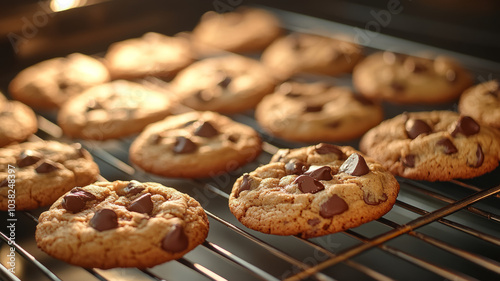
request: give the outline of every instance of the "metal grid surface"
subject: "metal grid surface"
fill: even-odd
[[[156,181],[189,194],[200,202],[209,216],[211,229],[206,241],[183,258],[148,269],[116,269],[106,270],[78,268],[53,259],[37,249],[34,239],[34,232],[39,214],[47,208],[28,212],[17,212],[18,225],[16,241],[9,241],[8,234],[2,229],[1,235],[0,279],[5,280],[496,280],[500,275],[500,168],[477,179],[434,183],[398,178],[401,190],[394,208],[382,218],[343,232],[306,240],[293,236],[276,236],[259,233],[242,226],[229,211],[227,202],[234,180],[242,174],[268,162],[272,154],[280,147],[297,147],[305,144],[290,143],[274,138],[261,131],[251,113],[230,115],[235,120],[252,126],[261,132],[265,141],[264,151],[257,160],[238,170],[211,179],[195,180],[166,179],[142,172],[128,163],[128,149],[133,138],[102,142],[80,141],[91,153],[102,170],[102,180],[123,180]],[[452,55],[464,63],[476,76],[478,82],[496,74],[500,67],[494,63],[378,34],[366,45],[368,52],[382,49],[410,53],[430,51]],[[290,30],[309,32],[333,30],[352,35],[352,27],[273,9]],[[54,122],[54,115],[39,115],[39,132],[30,140],[54,139],[68,141]],[[17,255],[16,265],[19,278],[10,273],[5,265],[5,256],[8,242],[15,246]],[[397,107],[386,105],[386,119],[404,111],[427,110],[430,107]],[[350,77],[334,78],[321,77],[321,79],[332,79],[337,84],[350,84]],[[455,109],[455,104],[441,105],[437,109]],[[163,82],[154,79],[145,82],[156,84]],[[357,146],[357,141],[339,144]],[[2,220],[6,222],[6,215],[2,213]]]

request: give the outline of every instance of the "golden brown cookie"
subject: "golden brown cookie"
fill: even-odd
[[[499,129],[500,129],[500,86],[499,82],[495,80],[491,80],[470,88],[461,95],[458,108],[461,114],[470,116],[480,123]]]
[[[18,101],[8,101],[0,92],[0,147],[16,142],[24,141],[31,135],[37,132],[38,129],[36,116],[32,109]]]
[[[371,158],[366,157],[351,147],[342,147],[323,143],[318,145],[294,149],[283,149],[274,155],[270,163],[240,177],[235,183],[229,199],[229,208],[238,220],[247,227],[265,233],[280,235],[298,235],[304,238],[314,237],[346,230],[378,218],[388,212],[394,204],[399,190],[399,184],[392,174]]]
[[[56,258],[84,268],[98,268],[131,267],[146,268],[179,258],[203,242],[208,234],[209,224],[206,214],[198,202],[189,196],[172,188],[150,182],[142,183],[135,181],[117,181],[113,182],[99,182],[86,186],[74,188],[56,201],[49,210],[40,215],[35,235],[37,244],[43,251]]]

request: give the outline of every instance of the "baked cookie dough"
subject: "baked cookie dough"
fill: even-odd
[[[279,20],[271,13],[261,9],[245,7],[241,7],[232,12],[221,14],[211,11],[204,14],[198,24],[193,30],[192,35],[192,39],[198,46],[201,52],[221,50],[240,53],[260,52],[282,33],[282,29]]]
[[[500,86],[499,82],[495,80],[490,80],[492,81],[485,82],[470,88],[463,93],[460,98],[458,108],[461,114],[470,116],[480,123],[499,129],[500,129]]]
[[[179,258],[203,242],[207,236],[209,228],[207,216],[199,203],[189,196],[172,188],[150,182],[142,183],[134,181],[97,182],[87,186],[74,188],[56,201],[49,210],[40,215],[35,235],[37,244],[46,253],[56,258],[84,268],[98,268],[131,267],[146,268]]]
[[[360,143],[360,149],[368,155],[378,160],[390,171],[396,175],[412,179],[432,181],[446,181],[457,178],[473,178],[494,170],[498,165],[500,158],[500,134],[493,128],[478,124],[473,118],[449,111],[434,111],[430,112],[417,112],[405,113],[385,121],[365,134]]]
[[[180,101],[187,106],[193,109],[203,111],[214,111],[227,114],[241,112],[246,110],[253,109],[262,98],[273,91],[276,83],[269,72],[256,60],[237,55],[225,55],[225,56],[210,58],[196,62],[180,72],[172,82],[172,86]]]
[[[277,77],[283,80],[299,73],[308,73],[321,74],[335,76],[344,73],[349,73],[362,57],[362,48],[357,44],[332,38],[317,35],[297,33],[292,33],[273,42],[262,54],[261,60],[272,72]]]
[[[270,163],[260,167],[236,180],[229,199],[229,209],[242,224],[252,229],[265,233],[280,235],[297,235],[304,238],[316,237],[345,230],[379,218],[390,210],[394,204],[399,190],[399,185],[394,176],[371,158],[366,157],[351,147],[322,143],[317,145],[295,149],[281,149],[274,155]]]
[[[361,94],[370,99],[377,100],[386,100],[393,103],[410,104],[432,104],[448,102],[455,100],[467,88],[472,85],[472,81],[471,76],[459,63],[448,57],[442,56],[438,56],[433,59],[404,55],[386,51],[374,53],[366,58],[356,66],[353,72],[353,83],[355,87]]]
[[[190,112],[179,115],[170,116],[163,120],[150,125],[140,134],[130,147],[130,160],[144,170],[151,173],[168,177],[183,178],[201,178],[214,176],[218,174],[234,170],[245,164],[254,160],[261,153],[261,140],[257,132],[251,127],[233,121],[227,117],[218,114],[214,112]]]
[[[277,88],[276,92],[265,97],[258,105],[255,112],[256,119],[263,128],[273,135],[287,140],[305,142],[334,141],[345,141],[357,138],[383,120],[383,112],[382,107],[360,96],[354,95],[348,87],[335,87],[320,83],[285,82]]]
[[[0,92],[0,148],[14,142],[18,142],[26,140],[31,135],[37,132],[37,119],[35,114],[32,109],[18,101],[8,101]]]
[[[27,142],[8,146],[0,149],[0,210],[8,210],[10,195],[15,193],[15,210],[29,210],[50,205],[66,192],[76,186],[86,185],[95,181],[99,173],[99,169],[89,153],[78,144],[67,144],[54,141],[42,141],[38,142]],[[15,170],[14,179],[8,169]]]
[[[99,140],[103,140],[122,137],[138,133],[149,124],[160,120],[169,115],[173,100],[167,95],[137,83],[124,80],[116,80],[111,82],[93,87],[87,90],[83,93],[67,102],[61,109],[58,115],[58,123],[66,135],[75,138]]]
[[[172,37],[152,32],[148,32],[141,37],[126,40],[114,43],[109,47],[105,56],[106,64],[113,79],[134,79],[152,76],[163,78],[172,78],[180,70],[192,63],[195,57],[188,39],[181,37]]]
[[[9,85],[9,91],[12,97],[36,109],[58,109],[69,99],[92,86],[104,83],[110,80],[110,76],[108,71],[104,64],[99,60],[89,56],[79,53],[74,53],[64,57],[59,57],[51,59],[38,63],[23,70],[13,78]]]

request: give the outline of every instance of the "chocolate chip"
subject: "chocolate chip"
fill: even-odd
[[[46,160],[41,163],[35,168],[35,171],[40,174],[49,173],[59,169],[56,165],[55,162],[48,160]]]
[[[137,198],[133,201],[131,203],[127,208],[130,211],[134,212],[147,214],[151,214],[153,210],[153,203],[151,199],[151,195],[150,193],[146,193]]]
[[[424,121],[420,119],[410,119],[406,121],[405,126],[406,131],[408,136],[410,139],[414,139],[420,135],[423,134],[428,134],[432,132],[432,128]]]
[[[42,159],[43,155],[40,153],[36,151],[30,150],[24,150],[18,157],[16,165],[20,168],[32,165],[36,163]]]
[[[378,205],[383,202],[385,202],[388,198],[386,194],[384,193],[380,199],[378,199],[376,198],[374,193],[370,192],[365,192],[364,195],[363,199],[366,204],[371,205]]]
[[[462,134],[466,136],[469,136],[477,134],[480,130],[480,127],[478,123],[472,118],[468,116],[461,116],[457,122],[454,129],[451,134],[455,138],[458,134]]]
[[[223,88],[227,88],[232,81],[232,78],[229,76],[225,75],[224,78],[219,81],[217,85]]]
[[[328,166],[312,166],[303,174],[306,175],[307,175],[317,180],[330,180],[333,178],[331,174],[332,171],[330,167]]]
[[[80,211],[84,209],[87,201],[95,200],[96,198],[94,195],[80,188],[73,188],[68,194],[63,197],[62,206],[65,209],[71,212],[75,213]]]
[[[194,134],[201,137],[210,138],[215,136],[219,134],[218,130],[208,121],[204,121],[195,129]]]
[[[101,209],[96,212],[90,221],[90,226],[98,231],[104,231],[116,228],[118,227],[118,217],[116,213],[112,210],[110,209]]]
[[[340,214],[344,212],[348,209],[348,206],[346,202],[341,198],[337,195],[335,194],[331,197],[325,202],[320,206],[320,215],[325,218],[329,218],[334,216],[335,215]]]
[[[321,221],[320,219],[316,218],[312,219],[309,219],[307,222],[309,225],[314,226],[320,223]]]
[[[58,81],[58,87],[62,90],[64,90],[68,88],[69,86],[69,84],[65,81]]]
[[[316,153],[323,155],[326,154],[332,154],[330,153],[336,154],[340,159],[341,157],[342,159],[343,153],[337,146],[330,144],[325,143],[321,143],[315,146],[315,148]]]
[[[250,190],[251,186],[251,179],[249,175],[250,174],[244,174],[242,180],[235,196],[238,197],[241,192],[246,190]]]
[[[137,181],[133,180],[131,180],[123,190],[127,195],[132,196],[141,192],[146,189],[143,186],[143,184]]]
[[[187,138],[180,136],[182,137],[177,137],[176,140],[175,144],[173,148],[174,153],[182,154],[186,153],[190,153],[196,151],[197,149],[197,145],[193,142]]]
[[[349,156],[349,157],[341,166],[339,169],[339,172],[343,172],[353,176],[361,176],[366,174],[370,172],[370,170],[366,163],[365,159],[360,155],[358,153],[354,153]]]
[[[450,69],[446,71],[445,76],[445,77],[448,82],[455,82],[457,77],[455,76],[457,76],[455,71]]]
[[[394,91],[399,93],[403,92],[406,88],[406,86],[400,82],[395,81],[391,83],[390,86]]]
[[[6,178],[0,182],[0,187],[7,187],[8,185],[8,179]]]
[[[189,243],[189,239],[188,238],[184,232],[184,227],[180,224],[174,224],[169,232],[170,233],[167,233],[162,242],[162,249],[163,249],[168,252],[180,252],[188,248]]]
[[[415,166],[415,156],[411,154],[401,157],[400,161],[402,162],[403,166],[410,168],[416,167]]]
[[[483,152],[480,144],[477,144],[476,155],[476,159],[477,157],[476,163],[472,166],[476,168],[477,168],[481,166],[483,164],[484,160],[484,154]]]
[[[323,105],[306,105],[304,109],[304,112],[318,112],[322,111],[323,107]]]
[[[304,173],[307,169],[307,165],[304,163],[298,160],[293,159],[291,160],[285,164],[285,171],[287,174],[288,175],[292,175],[292,174],[296,175],[300,175]]]
[[[457,148],[454,145],[452,141],[447,138],[442,138],[444,139],[439,140],[436,144],[443,147],[444,149],[444,153],[448,155],[453,154],[458,152]]]
[[[295,179],[293,183],[297,183],[299,190],[303,192],[304,193],[311,193],[313,194],[325,189],[323,188],[325,188],[323,184],[317,180],[309,176],[305,175],[301,175]]]
[[[230,142],[235,143],[237,143],[239,141],[240,137],[240,135],[232,134],[227,137],[227,138]]]

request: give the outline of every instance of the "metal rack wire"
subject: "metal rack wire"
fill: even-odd
[[[446,183],[431,183],[398,178],[401,185],[401,191],[393,210],[380,219],[343,232],[306,240],[295,236],[283,237],[262,234],[243,227],[230,213],[227,207],[230,189],[237,176],[268,161],[277,148],[287,144],[265,135],[264,151],[257,161],[249,164],[239,171],[216,178],[201,180],[179,180],[162,178],[142,172],[127,163],[128,151],[131,139],[126,139],[104,143],[89,141],[81,141],[82,145],[89,150],[101,167],[103,179],[136,179],[140,181],[155,181],[174,187],[192,196],[200,202],[209,216],[211,227],[209,236],[205,242],[183,258],[149,269],[115,269],[111,270],[81,269],[83,280],[298,280],[491,280],[500,277],[500,203],[500,184],[499,169],[479,180],[463,181],[454,180]],[[55,264],[47,255],[35,250],[33,234],[38,215],[37,211],[23,213],[18,219],[28,226],[27,237],[22,240],[11,241],[6,233],[0,232],[1,247],[11,244],[22,259],[22,263],[31,270],[25,280],[76,280],[64,273],[65,278],[59,276],[62,268],[69,267],[60,262]],[[39,134],[32,139],[55,139],[67,141],[60,128],[47,117],[39,116]],[[301,17],[302,27],[295,26],[298,15],[277,11],[289,28],[304,31],[312,21],[328,27],[335,23]],[[0,279],[5,280],[22,280],[10,272],[4,264],[0,263]],[[231,115],[236,120],[255,126],[251,114]],[[372,47],[381,47],[379,41],[385,39],[385,46],[396,39],[380,36]],[[471,67],[484,73],[485,69],[479,69],[480,62],[467,57]],[[335,25],[335,29],[342,31],[343,26]],[[72,267],[70,273],[77,269]]]

